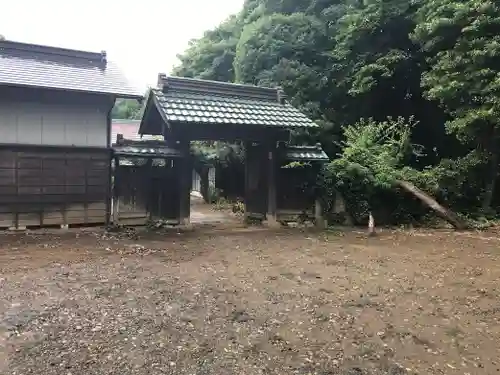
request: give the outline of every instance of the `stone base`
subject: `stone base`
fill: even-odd
[[[8,228],[10,232],[11,231],[24,231],[26,230],[26,226],[21,226],[17,227],[13,226]]]
[[[314,223],[316,228],[321,229],[325,229],[327,226],[326,220],[325,219],[321,217],[322,218],[316,218]]]
[[[179,220],[179,228],[185,231],[188,230],[193,230],[194,228],[189,218],[186,218]]]
[[[191,224],[190,222],[190,218],[181,218],[178,223],[182,226],[186,226]]]

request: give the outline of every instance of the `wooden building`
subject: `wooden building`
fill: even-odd
[[[277,143],[290,141],[290,130],[301,128],[305,129],[316,128],[316,124],[287,102],[284,93],[279,89],[257,87],[248,85],[233,84],[178,77],[170,77],[160,74],[158,78],[158,88],[152,90],[148,98],[139,131],[140,134],[163,135],[169,148],[178,150],[181,156],[188,153],[190,140],[203,140],[243,141],[245,145],[245,204],[247,218],[253,217],[273,223],[277,222],[277,171],[281,162]],[[175,182],[179,224],[188,223],[190,211],[189,199],[192,167],[190,159],[181,157],[176,162]]]
[[[0,228],[20,228],[35,226],[105,223],[109,217],[111,196],[111,139],[111,124],[110,113],[117,97],[141,99],[141,93],[132,87],[113,64],[107,60],[106,52],[95,53],[7,41],[0,41]]]

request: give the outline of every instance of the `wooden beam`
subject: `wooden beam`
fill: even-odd
[[[290,130],[285,128],[274,128],[251,125],[245,125],[241,124],[237,125],[229,124],[179,124],[171,123],[169,137],[176,139],[181,139],[189,135],[191,140],[216,140],[232,142],[235,141],[245,141],[264,142],[269,139],[274,139],[284,141],[288,141],[290,137]]]

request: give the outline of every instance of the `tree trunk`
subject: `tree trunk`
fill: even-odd
[[[468,224],[460,218],[453,212],[447,209],[441,205],[433,198],[415,186],[411,183],[406,181],[397,181],[397,185],[399,186],[416,197],[421,201],[427,206],[432,209],[448,222],[453,225],[454,228],[460,230],[464,230],[468,228]]]
[[[374,218],[371,212],[369,212],[368,232],[368,236],[375,236],[375,223]]]
[[[201,168],[197,173],[199,174],[200,178],[200,192],[206,204],[207,203],[213,203],[210,199],[214,198],[209,195],[210,191],[209,187],[208,170],[207,168]]]
[[[482,203],[482,208],[485,212],[491,208],[493,201],[497,178],[498,176],[498,171],[499,153],[496,147],[496,142],[494,142],[494,145],[491,150],[491,154],[490,167],[489,172],[487,178],[488,179],[486,185]]]
[[[337,216],[338,215],[343,217],[343,222],[339,224],[341,224],[349,226],[353,226],[354,225],[354,221],[351,215],[348,211],[346,205],[345,200],[342,194],[337,190],[335,190],[335,196],[334,205],[332,209],[334,214]]]

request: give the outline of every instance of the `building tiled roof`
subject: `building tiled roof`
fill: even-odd
[[[286,159],[292,161],[319,161],[326,162],[330,160],[328,156],[323,150],[320,144],[313,146],[286,146],[285,151]]]
[[[115,95],[124,98],[142,98],[142,93],[131,85],[115,65],[108,60],[105,52],[95,53],[45,46],[8,41],[0,41],[0,85],[44,88]]]
[[[315,123],[293,106],[286,102],[285,97],[281,90],[252,86],[176,77],[168,77],[159,75],[159,89],[152,90],[152,98],[165,119],[172,123],[199,124],[234,124],[292,128],[317,127]]]
[[[116,144],[117,140],[117,135],[122,134],[124,139],[132,141],[149,141],[153,140],[158,141],[162,141],[164,136],[145,135],[141,136],[138,132],[141,121],[139,120],[113,119],[111,129],[112,132],[111,137],[111,143],[112,145]]]

